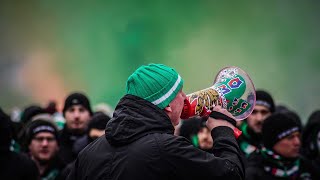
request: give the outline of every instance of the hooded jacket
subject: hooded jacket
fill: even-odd
[[[211,133],[214,137],[213,154],[208,153],[194,147],[186,138],[173,135],[174,129],[169,118],[165,112],[146,100],[140,98],[132,95],[125,95],[120,101],[117,106],[113,117],[108,123],[106,127],[106,135],[99,138],[81,151],[68,178],[69,179],[109,179],[136,180],[146,179],[151,180],[164,179],[168,180],[172,179],[177,180],[181,179],[185,180],[190,179],[244,179],[244,169],[240,154],[240,150],[231,128],[227,127],[218,127],[213,129]]]

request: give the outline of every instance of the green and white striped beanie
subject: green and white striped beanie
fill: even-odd
[[[174,99],[182,87],[183,85],[183,80],[180,76],[176,71],[176,70],[170,67],[166,66],[162,64],[149,64],[141,66],[132,74],[129,77],[126,84],[126,94],[134,95],[142,98],[152,103],[157,106],[161,109],[163,109],[168,106],[170,102]]]

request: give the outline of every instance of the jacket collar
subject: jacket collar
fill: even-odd
[[[148,134],[158,132],[163,133],[174,134],[174,128],[168,115],[161,109],[149,102],[143,99],[133,95],[125,95],[120,101],[117,106],[114,113],[113,117],[108,123],[106,127],[106,138],[111,145],[119,146],[127,144],[132,142]]]

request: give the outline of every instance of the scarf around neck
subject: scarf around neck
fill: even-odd
[[[259,135],[255,134],[251,129],[252,132],[250,132],[250,130],[248,126],[247,122],[243,122],[240,128],[243,133],[243,137],[241,141],[240,140],[239,145],[242,151],[245,153],[246,157],[247,157],[252,153],[260,147],[255,146],[258,142],[260,138]]]
[[[292,160],[288,160],[269,149],[262,147],[260,151],[264,159],[268,162],[263,165],[264,171],[272,175],[272,176],[281,177],[295,177],[298,173],[300,166],[300,159],[298,158]]]

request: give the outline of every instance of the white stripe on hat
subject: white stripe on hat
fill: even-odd
[[[270,109],[271,107],[271,106],[268,102],[260,100],[256,100],[256,105],[260,105],[265,106]]]
[[[152,102],[154,105],[157,105],[161,103],[166,100],[166,99],[172,95],[172,94],[176,89],[180,83],[181,82],[181,78],[179,74],[178,77],[178,78],[173,86],[168,92],[158,99]]]

